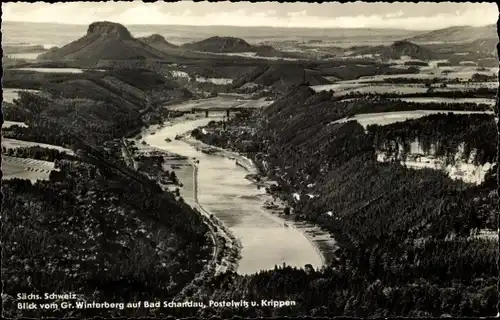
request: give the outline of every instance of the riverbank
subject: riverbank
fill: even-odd
[[[292,216],[288,216],[284,214],[285,208],[290,207],[287,203],[271,193],[267,193],[262,196],[262,201],[261,206],[266,213],[268,217],[278,224],[285,227],[297,230],[311,245],[321,260],[321,265],[327,265],[335,259],[335,252],[337,248],[336,242],[330,234],[316,225],[303,221],[295,221]],[[180,135],[180,140],[200,151],[209,149],[216,150],[215,154],[235,161],[235,165],[238,164],[248,172],[246,179],[250,181],[258,188],[270,190],[271,186],[275,184],[266,177],[260,174],[252,160],[238,153],[218,147],[206,144],[191,137],[190,130]],[[203,120],[204,116],[200,114],[186,115],[171,119],[160,125],[154,125],[144,129],[141,134],[141,140],[148,135],[156,135],[158,131],[170,126],[188,121]],[[215,113],[210,116],[208,121],[217,121],[222,120],[224,113],[217,114]],[[210,212],[202,207],[199,202],[195,201],[193,205],[199,207],[201,212]],[[241,244],[232,243],[232,247],[239,248],[238,255],[241,255]],[[222,234],[235,236],[226,227]],[[229,269],[235,269],[238,267],[228,262]],[[232,261],[231,257],[225,256],[224,261]],[[220,220],[215,223],[223,226],[224,225]],[[195,165],[192,160],[190,165]]]
[[[185,202],[198,211],[199,211],[210,230],[210,237],[214,245],[213,250],[212,259],[198,275],[176,298],[181,299],[186,295],[188,291],[195,287],[199,287],[200,281],[204,281],[211,276],[215,276],[226,271],[235,272],[238,267],[238,261],[241,256],[241,243],[229,229],[217,217],[212,214],[201,205],[198,200],[198,167],[192,159],[182,160],[192,168],[192,200],[186,197]],[[132,138],[136,141],[140,140],[149,135],[154,135],[157,130],[167,128],[176,124],[191,120],[193,116],[181,116],[183,117],[174,118],[160,125],[153,125],[143,129],[140,134]],[[154,150],[172,155],[182,156],[171,152],[150,146],[141,142],[136,144],[139,152]]]
[[[328,265],[334,258],[334,253],[337,248],[336,242],[329,233],[323,230],[317,226],[303,221],[296,221],[290,216],[284,214],[285,208],[289,207],[287,203],[271,193],[266,193],[264,198],[263,205],[271,218],[284,226],[293,228],[300,232],[311,244],[319,256],[321,257],[322,265]],[[218,147],[206,144],[190,136],[190,132],[181,136],[181,140],[201,151],[204,149],[218,150],[215,154],[234,160],[236,164],[244,168],[250,174],[245,177],[259,188],[264,188],[268,191],[274,183],[265,176],[260,174],[252,160],[236,152],[231,151]],[[253,178],[258,176],[258,179]]]
[[[188,204],[202,214],[206,223],[210,230],[210,235],[213,245],[212,259],[203,269],[174,299],[174,301],[183,302],[187,296],[193,297],[197,297],[203,289],[203,282],[207,282],[207,280],[220,274],[226,272],[235,272],[238,266],[238,261],[240,258],[241,244],[238,240],[223,223],[201,206],[198,201],[197,186],[198,167],[194,161],[188,160],[193,172],[193,201],[187,201]]]
[[[198,166],[194,161],[188,160],[193,170],[193,203],[195,208],[203,215],[207,218],[209,227],[212,233],[212,237],[214,244],[214,252],[212,262],[215,269],[215,275],[229,271],[234,273],[236,270],[238,265],[237,261],[240,259],[241,244],[231,231],[218,219],[201,205],[198,200]]]
[[[214,112],[207,118],[189,114],[173,119],[165,124],[144,129],[138,143],[144,148],[150,148],[181,155],[187,159],[194,161],[199,169],[198,174],[198,202],[207,212],[216,216],[231,233],[238,239],[241,246],[240,258],[238,262],[237,273],[243,275],[247,275],[271,269],[284,264],[297,268],[303,268],[308,264],[315,268],[319,269],[325,264],[325,260],[319,249],[298,229],[290,226],[283,220],[272,214],[265,205],[265,201],[270,196],[265,194],[264,188],[257,188],[255,184],[248,180],[249,172],[236,165],[234,158],[237,154],[233,154],[226,157],[203,152],[182,140],[182,136],[199,127],[206,126],[209,122],[222,120],[225,112],[219,114]],[[180,190],[182,197],[186,200],[194,202],[191,189],[194,185],[192,181],[192,171],[188,168],[189,164],[185,161],[179,166],[180,170],[178,175],[183,183],[185,191]],[[250,164],[250,160],[241,158],[241,162]],[[232,155],[234,160],[228,160]]]

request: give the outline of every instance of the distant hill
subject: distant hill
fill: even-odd
[[[38,53],[48,51],[43,46],[39,45],[3,45],[2,48],[4,54],[8,54],[27,53]]]
[[[200,41],[191,43],[183,44],[182,47],[192,50],[200,51],[204,52],[223,53],[230,53],[253,52],[253,46],[248,43],[244,40],[240,38],[230,37],[221,37],[215,36]]]
[[[500,40],[492,38],[488,38],[486,39],[478,39],[472,42],[471,45],[472,50],[476,50],[478,52],[497,57],[497,48],[496,48],[499,41]]]
[[[498,43],[498,38],[496,29],[496,25],[493,24],[482,27],[460,26],[446,28],[424,33],[421,34],[408,39],[409,41],[416,42],[468,42],[473,41],[479,39],[495,39]]]
[[[178,48],[180,47],[176,45],[169,42],[162,36],[158,34],[152,34],[152,35],[145,37],[141,37],[137,39],[156,49],[162,51],[167,51],[171,49]]]
[[[141,110],[146,106],[146,93],[157,92],[171,92],[181,89],[175,81],[168,79],[157,73],[149,70],[141,69],[136,69],[130,70],[124,69],[108,71],[86,71],[82,73],[46,73],[23,70],[5,69],[3,76],[3,83],[6,87],[10,87],[26,89],[36,89],[48,92],[55,96],[63,96],[66,98],[79,98],[97,100],[109,100],[126,108]]]
[[[286,52],[282,52],[268,45],[251,45],[243,39],[234,37],[223,37],[215,36],[197,42],[189,43],[182,45],[182,47],[187,49],[204,52],[219,53],[234,53],[255,52],[256,56],[265,57],[295,58],[298,59],[304,58],[304,56],[298,53]]]
[[[383,50],[382,56],[393,59],[397,59],[403,56],[408,56],[415,59],[426,60],[434,58],[434,53],[424,47],[418,45],[414,43],[407,41],[396,41],[391,45]]]
[[[45,53],[40,55],[37,59],[42,60],[78,60],[96,62],[102,59],[126,60],[131,59],[162,59],[166,54],[137,39],[133,38],[129,31],[122,24],[104,21],[102,22],[95,22],[89,25],[86,35],[60,48],[52,49]]]
[[[194,52],[188,48],[177,46],[168,42],[165,38],[160,35],[156,34],[146,37],[138,38],[134,38],[125,26],[117,23],[103,21],[90,24],[86,35],[60,48],[54,48],[38,56],[37,60],[66,61],[77,61],[81,63],[89,63],[95,65],[100,61],[165,60],[174,60],[180,62],[188,60],[214,59],[217,60],[241,60],[245,58],[241,57],[227,57],[201,52]]]
[[[183,47],[173,44],[169,42],[162,36],[158,34],[154,34],[152,35],[138,38],[138,40],[170,57],[176,57],[190,59],[213,59],[217,58],[222,59],[225,57],[220,57],[209,53],[197,52],[193,51],[188,48]]]
[[[401,41],[397,41],[392,44],[388,46],[380,46],[368,47],[354,48],[352,55],[354,56],[359,55],[377,55],[381,58],[385,60],[390,59],[399,59],[404,56],[410,57],[414,59],[425,60],[433,59],[436,54],[427,48],[405,40]]]
[[[279,90],[302,84],[306,82],[310,85],[319,85],[332,83],[330,81],[323,77],[319,71],[308,69],[299,64],[276,64],[272,65],[268,65],[259,67],[248,73],[242,76],[234,82],[234,87],[239,87],[249,82],[268,87],[273,87]]]
[[[497,49],[498,39],[490,38],[481,38],[473,41],[465,42],[430,43],[425,45],[425,47],[437,55],[436,59],[445,59],[454,64],[458,64],[464,61],[473,61],[477,62],[479,66],[488,67],[493,67],[498,66],[498,58]]]
[[[271,46],[267,45],[260,45],[258,46],[253,46],[253,48],[252,52],[256,52],[256,56],[263,57],[275,57],[284,58],[305,59],[305,55],[298,52],[283,52],[276,49]]]

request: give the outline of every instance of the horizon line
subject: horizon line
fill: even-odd
[[[229,25],[190,25],[168,24],[156,24],[152,23],[148,24],[124,24],[124,23],[106,20],[96,20],[92,22],[84,24],[78,23],[70,23],[48,22],[19,21],[8,20],[2,20],[2,23],[20,23],[43,24],[69,25],[74,26],[88,26],[93,23],[98,22],[110,22],[120,24],[124,26],[168,26],[191,27],[226,27],[249,28],[261,28],[284,29],[354,29],[391,30],[418,31],[423,31],[421,32],[440,30],[456,27],[463,27],[478,28],[490,26],[494,26],[495,23],[486,24],[482,26],[462,25],[452,25],[444,28],[432,29],[416,29],[402,28],[380,27],[319,27],[297,26],[269,26],[265,25],[253,26]]]

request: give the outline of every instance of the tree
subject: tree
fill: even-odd
[[[46,110],[50,104],[50,100],[38,94],[25,91],[20,91],[18,94],[18,98],[13,100],[15,106],[22,110],[26,110],[30,112],[34,115],[39,115],[42,110]]]
[[[474,315],[474,311],[472,309],[470,301],[466,297],[466,300],[463,300],[460,305],[460,316],[470,317]]]
[[[170,180],[174,182],[175,185],[178,181],[178,179],[175,173],[175,171],[171,171],[170,174]]]

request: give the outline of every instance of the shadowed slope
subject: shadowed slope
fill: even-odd
[[[133,37],[130,33],[123,25],[111,22],[103,21],[90,24],[86,35],[60,48],[52,49],[38,57],[39,60],[79,60],[91,62],[96,62],[103,59],[114,59],[118,60],[137,59],[160,59],[164,57],[164,53]]]

